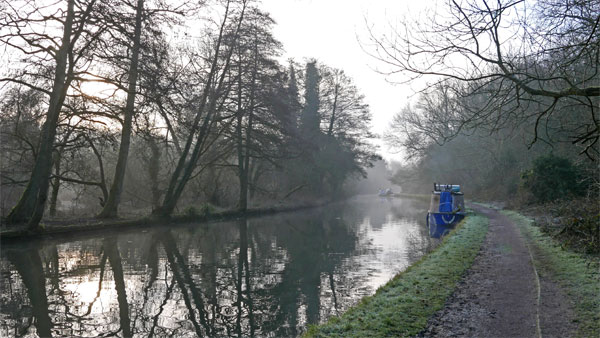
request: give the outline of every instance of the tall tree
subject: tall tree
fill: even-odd
[[[247,2],[243,0],[240,6],[239,13],[235,17],[231,11],[232,1],[226,1],[225,10],[218,34],[214,43],[213,54],[210,59],[210,66],[202,92],[198,100],[195,110],[196,112],[185,143],[182,149],[176,166],[171,176],[161,207],[155,210],[155,214],[167,216],[172,213],[176,205],[196,167],[211,128],[214,124],[219,103],[229,90],[225,84],[225,79],[229,73],[230,63],[233,52],[233,46],[223,51],[224,39],[237,39],[240,28],[244,18]],[[225,30],[233,16],[234,18],[233,32],[227,32]],[[221,52],[226,53],[221,59]]]
[[[269,161],[274,156],[273,143],[279,140],[278,134],[280,128],[275,127],[277,123],[272,105],[273,88],[282,85],[276,79],[280,73],[279,66],[275,59],[280,49],[280,43],[274,39],[271,30],[274,21],[265,13],[253,7],[248,14],[246,24],[242,26],[236,49],[236,66],[231,69],[237,71],[236,78],[236,111],[235,134],[237,153],[238,176],[240,185],[239,200],[239,210],[246,210],[248,205],[248,195],[252,172],[257,166],[256,162]]]
[[[295,68],[293,60],[289,60],[288,75],[287,85],[284,89],[284,104],[282,108],[282,121],[284,125],[284,128],[288,134],[295,135],[298,127],[298,119],[302,107],[299,100],[299,91]]]
[[[315,61],[311,61],[306,64],[305,82],[304,105],[300,119],[300,126],[302,137],[306,138],[307,140],[317,136],[320,130],[320,119],[319,110],[320,106],[319,89],[321,78]]]
[[[349,175],[355,174],[365,176],[365,168],[371,166],[378,158],[374,151],[374,146],[369,142],[375,137],[370,131],[371,114],[368,105],[364,102],[364,98],[350,77],[345,74],[343,70],[329,67],[321,66],[320,71],[322,79],[320,96],[321,108],[321,128],[326,136],[323,140],[321,150],[322,154],[320,161],[324,169],[324,174],[331,189],[331,193],[335,196],[339,195],[343,183]]]
[[[9,31],[2,36],[2,40],[10,46],[29,54],[37,55],[41,53],[49,54],[54,61],[54,71],[51,91],[46,90],[25,82],[18,78],[4,78],[3,81],[11,81],[21,83],[40,90],[49,95],[49,102],[46,114],[46,119],[42,127],[36,160],[31,175],[30,179],[20,200],[7,217],[7,223],[22,223],[27,222],[29,229],[33,230],[37,229],[45,208],[48,192],[52,163],[52,150],[54,143],[59,116],[70,84],[74,77],[74,69],[82,54],[95,38],[88,39],[84,48],[78,50],[74,48],[78,40],[85,31],[87,21],[94,5],[94,1],[87,3],[82,13],[75,13],[75,0],[68,0],[65,16],[61,21],[63,25],[62,37],[59,43],[54,42],[47,34],[35,32],[36,15],[41,15],[36,10],[27,14],[25,7],[25,15],[13,6],[6,7],[14,11],[12,15],[3,16],[2,29]],[[51,47],[45,47],[41,42],[48,39],[52,41],[50,46],[54,45],[58,46],[58,51]],[[32,31],[24,30],[23,26],[29,27]]]
[[[340,69],[322,66],[320,71],[322,75],[320,99],[321,105],[321,115],[323,130],[326,135],[331,137],[344,135],[350,137],[368,139],[374,136],[368,131],[371,120],[371,116],[368,105],[364,102],[365,98],[360,92],[354,83],[353,79]]]
[[[365,174],[364,168],[369,166],[379,157],[374,153],[375,147],[368,141],[374,136],[369,132],[370,113],[367,105],[363,102],[364,97],[358,90],[349,77],[340,70],[324,66],[317,67],[315,62],[308,62],[306,70],[304,105],[300,119],[300,136],[307,174],[303,174],[306,182],[312,187],[312,191],[321,195],[327,192],[333,197],[339,196],[342,185],[346,178],[352,174]]]
[[[135,112],[135,103],[136,89],[138,74],[138,64],[141,45],[142,27],[142,19],[144,11],[144,0],[137,0],[135,19],[135,26],[132,41],[133,44],[131,52],[131,57],[129,66],[127,95],[123,121],[121,138],[118,159],[109,195],[100,214],[96,217],[103,218],[117,217],[119,201],[122,191],[127,164],[131,139],[133,117]]]
[[[322,180],[324,175],[320,161],[321,147],[323,143],[323,135],[320,129],[321,124],[320,107],[320,97],[319,93],[321,77],[315,60],[307,62],[305,71],[304,92],[304,103],[299,120],[299,128],[296,140],[300,155],[300,160],[299,164],[302,169],[295,174],[301,176],[302,184],[308,186],[310,191],[321,195],[323,187]]]

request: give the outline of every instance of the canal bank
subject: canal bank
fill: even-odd
[[[244,211],[236,210],[223,210],[217,211],[209,207],[198,209],[189,209],[185,214],[179,214],[168,217],[150,216],[134,219],[99,219],[95,218],[53,221],[46,221],[41,223],[41,230],[33,231],[28,230],[26,225],[7,226],[3,224],[0,230],[0,237],[1,241],[37,238],[55,235],[71,235],[79,233],[92,233],[118,229],[127,230],[125,229],[145,228],[160,225],[173,225],[189,223],[201,223],[230,220],[242,217],[254,217],[286,212],[301,211],[299,210],[321,207],[332,202],[319,201],[318,202],[292,205],[277,205],[268,207],[256,208],[250,208]]]
[[[306,335],[310,337],[415,336],[429,337],[470,336],[492,337],[501,336],[598,336],[600,331],[600,281],[598,277],[598,260],[565,251],[549,237],[542,234],[527,218],[516,213],[496,210],[475,205],[476,216],[470,215],[438,248],[378,290],[374,296],[366,298],[340,317],[333,318],[323,325],[311,327]]]
[[[452,293],[457,283],[472,264],[479,251],[487,232],[488,224],[487,218],[471,213],[443,242],[438,248],[396,276],[381,288],[372,296],[363,298],[358,304],[339,317],[334,317],[324,324],[310,327],[305,336],[312,337],[361,337],[412,336],[422,331],[425,327],[429,318],[444,307],[445,301]]]

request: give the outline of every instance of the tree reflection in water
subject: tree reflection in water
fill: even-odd
[[[26,290],[28,298],[30,302],[31,313],[26,320],[26,325],[17,328],[13,331],[16,335],[20,336],[28,331],[32,323],[34,324],[38,335],[45,337],[53,336],[51,331],[52,325],[49,313],[44,273],[42,262],[37,249],[32,249],[23,251],[7,250],[6,255],[8,259],[16,269]]]
[[[120,253],[116,241],[116,237],[108,237],[103,240],[103,248],[108,258],[113,274],[114,282],[116,291],[119,310],[119,315],[120,329],[125,337],[130,337],[132,334],[130,324],[129,308],[127,300],[127,295]]]
[[[374,274],[390,277],[424,253],[430,246],[425,229],[415,221],[419,217],[412,215],[397,215],[407,205],[396,201],[392,205],[370,202],[357,205],[334,205],[305,212],[223,222],[191,227],[165,228],[109,235],[97,238],[7,244],[2,247],[1,266],[1,336],[19,336],[28,334],[42,336],[135,336],[144,337],[187,336],[298,336],[309,323],[317,323],[342,312],[363,296],[374,292]],[[389,252],[375,240],[377,233],[393,229],[407,237],[398,241],[406,246],[402,252]],[[383,266],[391,271],[378,271],[371,263],[396,254]]]

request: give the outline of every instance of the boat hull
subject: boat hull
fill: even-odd
[[[453,229],[455,225],[464,219],[465,215],[464,213],[427,213],[427,225],[429,229],[429,233],[431,237],[435,238],[439,238],[445,235]]]

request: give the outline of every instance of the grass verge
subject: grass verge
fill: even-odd
[[[535,247],[534,254],[534,263],[537,269],[545,272],[561,285],[573,302],[578,326],[577,337],[600,337],[600,262],[598,258],[588,257],[572,252],[564,250],[559,243],[544,233],[537,227],[533,226],[531,219],[512,211],[501,211],[517,224],[524,237]]]
[[[334,317],[324,324],[309,327],[305,337],[384,337],[413,336],[425,329],[428,320],[432,315],[443,307],[446,300],[454,290],[457,282],[471,265],[480,248],[488,229],[488,219],[471,213],[441,244],[437,249],[425,256],[377,290],[375,295],[364,298],[340,317]]]

